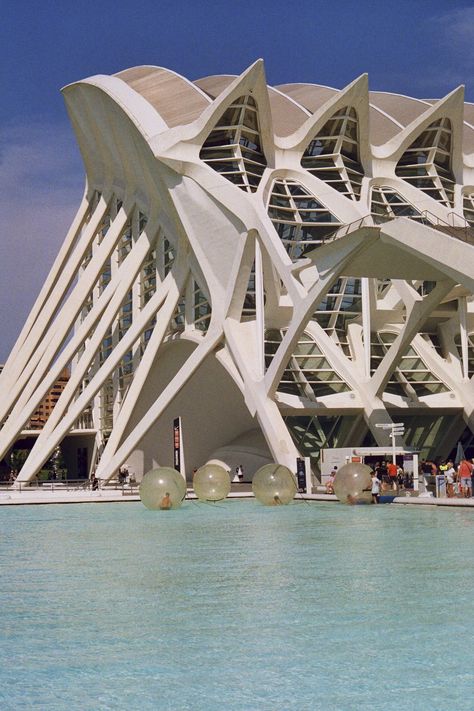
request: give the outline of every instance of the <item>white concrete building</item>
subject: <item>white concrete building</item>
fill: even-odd
[[[1,375],[1,456],[6,456],[59,373],[70,364],[73,373],[50,418],[38,436],[18,478],[30,481],[60,444],[72,473],[96,470],[102,480],[110,479],[125,462],[139,476],[153,466],[172,464],[172,420],[182,416],[187,472],[214,457],[251,471],[273,459],[294,469],[297,455],[311,456],[316,472],[320,447],[386,444],[387,431],[374,425],[403,420],[406,444],[431,457],[446,455],[461,437],[469,450],[474,432],[474,105],[464,103],[462,86],[440,100],[423,100],[368,90],[366,74],[341,90],[306,83],[268,88],[260,59],[239,76],[214,76],[192,82],[168,70],[152,66],[135,67],[111,76],[95,76],[64,88],[64,96],[88,175],[83,201],[49,275]]]

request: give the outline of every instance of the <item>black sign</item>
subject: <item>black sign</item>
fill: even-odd
[[[299,493],[306,493],[306,473],[305,460],[302,458],[297,458],[297,481],[298,489]]]
[[[174,455],[173,457],[174,467],[179,473],[181,470],[180,444],[181,439],[180,426],[180,418],[176,418],[173,422],[173,444]]]

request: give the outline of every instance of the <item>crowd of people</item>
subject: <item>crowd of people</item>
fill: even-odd
[[[413,473],[406,471],[400,466],[392,462],[382,461],[376,462],[372,468],[375,476],[375,481],[374,485],[379,491],[373,492],[378,494],[387,492],[391,490],[396,491],[413,488]],[[334,494],[334,482],[337,472],[337,466],[335,466],[326,482],[326,493],[330,494]]]
[[[463,458],[457,465],[451,460],[445,460],[438,464],[429,460],[422,460],[420,464],[420,474],[427,476],[435,476],[439,474],[445,475],[446,491],[447,498],[461,497],[462,498],[471,498],[474,493],[474,459]]]
[[[464,498],[470,498],[474,496],[474,458],[470,460],[463,458],[456,466],[450,458],[438,464],[432,461],[423,459],[419,465],[419,476],[435,476],[442,473],[445,477],[446,493],[447,498],[459,497]],[[409,490],[413,488],[413,473],[405,470],[398,464],[383,460],[372,466],[372,485],[371,490],[373,502],[378,503],[379,495],[393,491]],[[335,466],[326,482],[326,493],[334,494],[334,481],[337,474],[337,466]]]

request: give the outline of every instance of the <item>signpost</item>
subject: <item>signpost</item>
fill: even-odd
[[[389,435],[392,441],[392,460],[396,465],[396,436],[403,436],[405,429],[404,423],[381,423],[374,425],[378,428],[386,430],[390,430]]]

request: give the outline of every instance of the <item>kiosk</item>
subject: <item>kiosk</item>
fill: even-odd
[[[419,475],[418,450],[401,447],[394,447],[390,446],[384,447],[346,447],[321,450],[320,466],[321,470],[321,484],[325,485],[331,473],[335,468],[339,468],[348,463],[363,463],[374,468],[376,462],[391,461],[395,454],[397,464],[401,466],[405,472],[413,475],[413,490],[421,494],[426,492],[426,483],[424,477]]]

